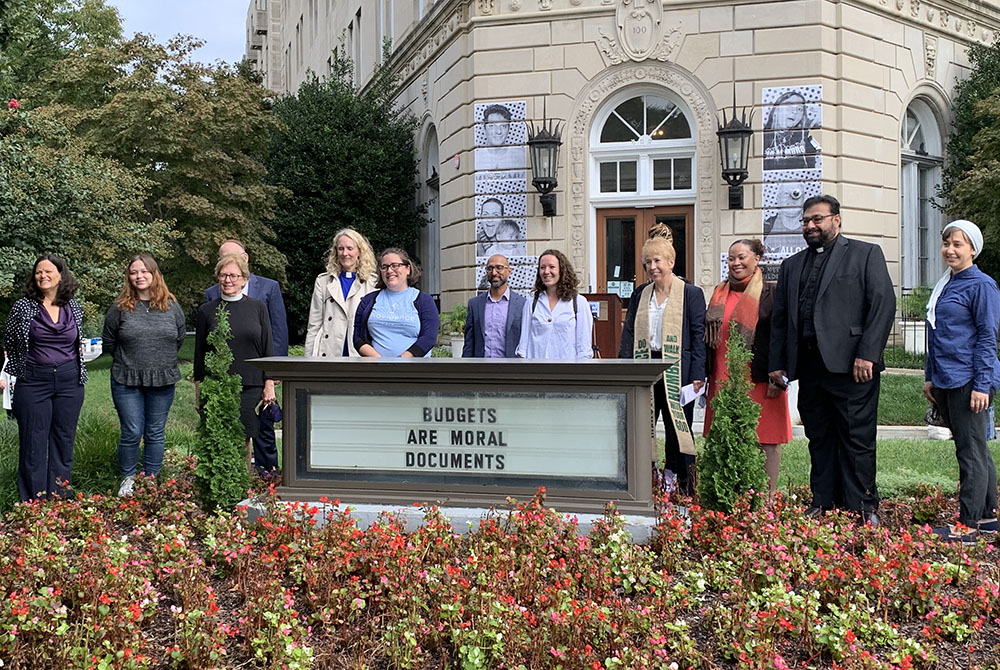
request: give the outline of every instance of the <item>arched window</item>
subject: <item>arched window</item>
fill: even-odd
[[[943,160],[943,145],[941,127],[937,115],[925,99],[915,98],[907,108],[901,126],[900,145],[901,165],[900,184],[901,250],[901,287],[904,291],[919,286],[931,286],[941,272],[940,250],[940,234],[943,216],[934,201],[937,187],[940,183]]]
[[[441,293],[441,263],[440,258],[441,242],[440,219],[440,180],[438,170],[440,164],[437,132],[431,125],[426,132],[423,148],[421,166],[421,178],[419,186],[419,201],[427,207],[428,225],[420,230],[418,241],[418,255],[422,271],[420,286],[427,293],[436,296]]]
[[[604,114],[599,115],[591,145],[591,153],[594,163],[591,199],[601,200],[628,199],[680,194],[691,195],[693,184],[695,145],[691,122],[684,108],[665,93],[658,94],[625,95],[625,99],[613,100]]]

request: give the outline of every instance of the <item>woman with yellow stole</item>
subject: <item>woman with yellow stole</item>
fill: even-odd
[[[665,429],[665,471],[670,471],[676,478],[678,489],[689,494],[694,492],[693,470],[695,450],[691,426],[693,415],[693,402],[681,406],[680,389],[691,384],[699,392],[705,383],[706,351],[704,337],[705,299],[700,288],[686,283],[672,272],[676,256],[672,241],[663,237],[653,237],[644,243],[641,254],[643,265],[652,281],[640,287],[632,295],[626,316],[619,353],[619,358],[660,359],[673,363],[654,387],[654,422],[663,414]]]

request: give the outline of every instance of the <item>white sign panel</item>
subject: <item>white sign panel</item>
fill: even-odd
[[[504,394],[486,392],[474,394],[446,394],[310,395],[310,469],[346,471],[375,470],[384,472],[511,477],[540,476],[577,479],[624,480],[624,438],[625,400],[622,394],[581,393],[575,394],[522,393]]]

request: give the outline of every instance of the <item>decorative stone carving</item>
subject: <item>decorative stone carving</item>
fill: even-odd
[[[616,21],[619,43],[628,57],[635,61],[641,61],[650,57],[659,45],[662,26],[663,14],[662,3],[658,0],[620,0],[616,13]]]
[[[925,74],[926,78],[931,79],[935,79],[937,48],[937,36],[924,33],[924,52]]]
[[[438,25],[430,31],[423,43],[418,46],[412,53],[403,59],[399,70],[403,81],[416,76],[439,48],[451,41],[460,28],[467,20],[465,13],[467,5],[461,4],[456,7],[455,11],[443,17]]]
[[[552,5],[552,0],[539,0],[538,5],[540,11],[547,11],[551,9]]]
[[[582,4],[582,0],[570,0],[570,4],[574,6],[578,6]]]
[[[479,15],[491,15],[495,8],[495,0],[477,0],[477,4],[478,10]]]
[[[910,14],[912,18],[918,18],[920,13],[920,0],[910,0]]]
[[[511,0],[510,7],[510,9],[514,12],[516,12],[520,10],[521,6],[521,0]]]
[[[577,98],[578,102],[568,124],[570,165],[567,172],[571,181],[567,190],[569,194],[569,255],[574,267],[583,269],[582,283],[589,284],[589,266],[586,256],[586,243],[589,238],[590,214],[586,176],[589,159],[589,135],[594,116],[600,106],[619,90],[637,83],[652,83],[668,88],[678,95],[692,111],[699,140],[696,146],[697,177],[696,208],[698,215],[697,231],[694,239],[697,274],[691,276],[692,281],[703,287],[714,286],[719,261],[717,233],[714,229],[718,179],[716,167],[718,163],[716,134],[717,124],[714,106],[707,91],[686,72],[671,64],[646,61],[642,66],[631,64],[610,68],[596,78]]]
[[[422,98],[425,105],[429,104],[428,103],[428,95],[429,83],[428,74],[426,70],[425,70],[421,79],[420,87],[421,93]]]
[[[626,39],[622,37],[624,24],[618,23],[617,36],[610,36],[602,27],[598,27],[599,39],[597,45],[609,65],[617,65],[629,60],[640,61],[652,59],[668,63],[681,43],[681,24],[664,31],[661,20],[658,24],[658,41],[650,48],[645,56],[639,58],[639,54],[629,49],[626,44]],[[627,0],[620,0],[619,13]],[[652,3],[659,6],[657,2]]]

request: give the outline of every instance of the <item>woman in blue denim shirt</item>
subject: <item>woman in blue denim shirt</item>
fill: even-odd
[[[1000,525],[996,517],[997,499],[997,481],[995,465],[987,443],[989,406],[1000,381],[1000,362],[997,358],[997,339],[1000,320],[1000,291],[995,281],[972,263],[983,247],[983,234],[973,222],[961,220],[947,224],[942,234],[942,256],[949,268],[935,286],[927,306],[927,345],[924,394],[936,407],[952,431],[959,465],[960,487],[959,523],[967,528],[944,527],[934,531],[944,539],[950,541],[974,542],[980,533],[996,533]]]

